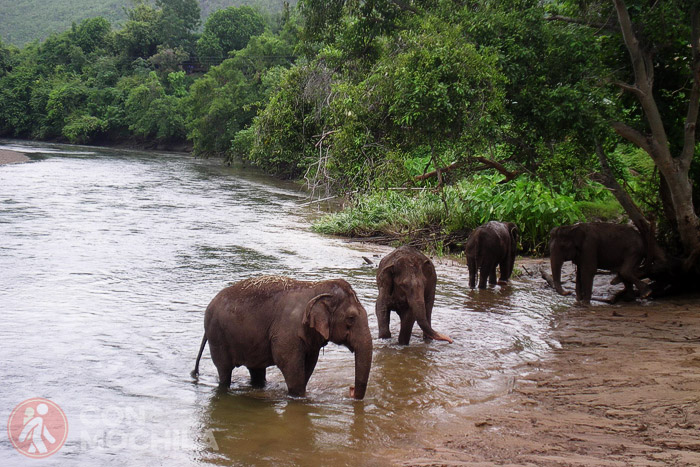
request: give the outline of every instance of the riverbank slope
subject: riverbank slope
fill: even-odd
[[[489,403],[471,407],[462,412],[459,422],[442,427],[419,448],[393,454],[397,465],[427,466],[446,465],[628,466],[695,466],[700,464],[700,310],[698,296],[671,301],[617,306],[572,307],[554,317],[552,337],[562,345],[544,359],[527,365],[508,394]]]

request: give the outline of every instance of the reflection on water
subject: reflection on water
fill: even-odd
[[[459,408],[493,399],[504,392],[520,364],[546,353],[552,308],[566,302],[532,280],[515,280],[511,286],[471,292],[466,287],[466,267],[453,264],[436,264],[439,280],[433,319],[434,327],[454,338],[455,343],[424,342],[416,325],[410,347],[397,346],[398,318],[392,317],[393,339],[375,340],[373,367],[365,401],[354,401],[346,397],[354,378],[354,357],[346,348],[329,344],[322,353],[303,400],[289,399],[280,371],[271,367],[265,389],[251,389],[246,369],[235,369],[231,390],[224,395],[216,391],[216,371],[206,349],[197,385],[189,377],[203,332],[203,309],[218,291],[232,282],[258,274],[281,274],[307,280],[346,277],[368,311],[373,336],[377,336],[374,302],[376,298],[375,267],[365,264],[362,255],[378,260],[390,249],[347,243],[309,233],[307,219],[315,214],[297,187],[208,161],[183,156],[52,145],[17,143],[0,147],[26,149],[33,162],[0,167],[0,309],[4,315],[0,333],[0,406],[6,415],[22,400],[39,395],[53,400],[64,409],[71,425],[67,444],[47,463],[86,465],[202,464],[335,465],[369,465],[386,462],[380,455],[385,448],[396,447],[458,413]],[[15,452],[7,439],[0,440],[0,464],[15,465],[31,462]]]

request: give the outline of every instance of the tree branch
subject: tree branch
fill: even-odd
[[[403,1],[399,0],[391,0],[391,3],[398,7],[400,9],[404,11],[409,11],[416,14],[420,12],[417,9]]]
[[[630,85],[622,82],[616,81],[614,84],[624,90],[636,95],[639,99],[640,98],[644,97],[644,93],[638,86],[634,85]]]
[[[602,146],[599,142],[596,142],[596,152],[603,172],[594,174],[592,178],[596,181],[602,184],[611,191],[640,232],[648,232],[649,228],[649,223],[640,209],[632,199],[629,194],[619,183],[614,176],[606,155]]]
[[[700,53],[699,49],[700,43],[700,12],[695,5],[691,10],[691,38],[692,60],[692,70],[693,82],[688,104],[688,107],[684,129],[684,143],[680,158],[684,171],[688,170],[694,154],[695,148],[695,141],[696,127],[700,103]]]
[[[506,183],[514,179],[521,174],[521,171],[510,171],[506,169],[504,165],[496,161],[487,159],[483,157],[478,157],[473,158],[487,166],[495,169],[506,177],[503,181],[498,183]]]
[[[667,136],[659,110],[652,94],[653,82],[653,63],[651,57],[642,51],[639,41],[635,35],[629,13],[623,0],[613,0],[616,10],[625,45],[629,53],[635,78],[635,86],[640,89],[641,94],[637,93],[638,98],[650,127],[653,136],[657,143],[649,146],[649,153],[656,162],[662,157],[666,160],[666,164],[670,164],[671,160]]]
[[[468,159],[471,160],[480,162],[485,165],[478,167],[474,167],[473,170],[495,169],[500,173],[507,177],[498,184],[506,183],[514,179],[523,172],[518,170],[512,171],[508,170],[502,163],[481,157],[473,157]],[[465,161],[457,161],[445,167],[442,167],[436,170],[414,177],[414,180],[419,181],[425,180],[453,170],[465,164]]]
[[[615,121],[610,123],[616,133],[625,139],[636,145],[648,153],[653,159],[652,147],[649,143],[648,139],[640,132],[622,122]]]
[[[550,21],[559,21],[568,23],[581,25],[591,27],[597,29],[604,29],[610,31],[617,32],[617,29],[614,23],[610,22],[604,23],[598,23],[592,22],[582,19],[569,17],[558,15],[552,15],[545,18],[545,20]]]
[[[413,178],[417,181],[425,180],[436,176],[440,173],[448,172],[457,168],[462,165],[463,165],[463,161],[457,161],[445,167],[440,168],[436,170],[426,173],[422,175],[416,176]]]

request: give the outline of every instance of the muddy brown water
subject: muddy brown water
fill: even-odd
[[[0,413],[6,420],[14,406],[31,397],[46,397],[61,406],[70,424],[67,442],[59,452],[41,463],[48,465],[385,465],[384,452],[419,440],[439,423],[452,419],[466,406],[492,401],[507,391],[524,363],[541,357],[558,343],[550,338],[552,316],[574,299],[556,296],[538,279],[517,279],[509,286],[474,292],[468,290],[466,267],[451,261],[436,262],[439,281],[433,320],[434,328],[451,336],[455,343],[424,342],[416,325],[410,347],[397,346],[398,318],[392,315],[393,340],[378,340],[374,312],[376,263],[391,249],[348,242],[311,233],[308,219],[318,214],[316,205],[305,205],[306,195],[294,185],[281,183],[255,173],[188,156],[4,141],[0,148],[20,150],[32,157],[30,163],[0,166],[0,342]],[[346,397],[354,372],[354,358],[348,350],[330,343],[322,353],[304,399],[289,399],[280,371],[270,368],[265,389],[251,389],[245,369],[235,369],[230,392],[218,394],[216,372],[206,349],[198,383],[189,378],[203,331],[203,309],[218,291],[232,282],[259,274],[280,274],[308,280],[342,277],[350,282],[367,310],[374,339],[373,366],[366,398],[357,402]],[[0,465],[33,465],[37,462],[18,454],[4,435],[0,440]],[[363,256],[371,258],[375,265],[366,265]]]

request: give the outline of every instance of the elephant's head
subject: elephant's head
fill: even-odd
[[[415,257],[400,257],[378,271],[377,282],[379,289],[385,291],[392,297],[394,302],[403,303],[408,305],[416,321],[427,337],[432,339],[453,342],[451,338],[434,330],[428,320],[425,299],[425,293],[429,285],[427,281],[436,281],[436,274],[433,264],[429,259],[419,260]],[[408,340],[399,343],[408,344]]]
[[[552,277],[556,291],[562,295],[568,295],[571,293],[564,290],[561,285],[561,271],[563,263],[570,260],[577,261],[580,249],[585,239],[585,232],[583,226],[579,224],[557,227],[551,230],[549,246],[550,254],[550,262],[552,273]]]
[[[343,280],[324,281],[318,289],[318,294],[308,301],[304,314],[303,324],[316,332],[327,341],[346,346],[350,351],[355,353],[355,384],[350,395],[356,399],[363,399],[365,394],[371,366],[373,348],[371,335],[368,323],[367,313],[349,284]]]

